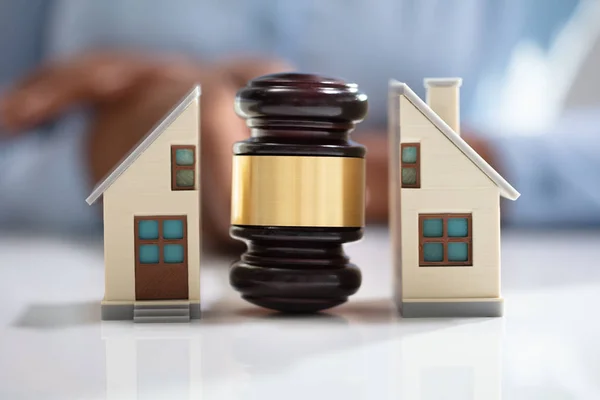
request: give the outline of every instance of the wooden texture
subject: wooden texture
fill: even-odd
[[[187,216],[135,216],[134,220],[135,260],[135,284],[136,300],[188,300],[188,275]],[[139,250],[141,245],[158,245],[159,254],[158,263],[152,264],[144,264],[140,262]],[[183,237],[179,239],[164,239],[163,222],[168,220],[181,221],[183,226]],[[139,222],[149,220],[158,222],[158,239],[139,239]],[[166,263],[164,256],[164,246],[170,244],[183,246],[183,263]]]
[[[243,298],[257,305],[284,312],[314,312],[330,308],[345,302],[361,285],[361,275],[359,269],[349,261],[342,248],[343,243],[359,240],[363,233],[363,226],[312,227],[298,226],[232,225],[231,236],[247,243],[248,249],[231,268],[230,281],[233,287],[241,293]],[[253,80],[238,93],[235,106],[237,114],[246,119],[252,131],[252,138],[234,145],[234,155],[239,156],[296,156],[364,158],[366,150],[363,146],[349,140],[349,133],[367,114],[367,99],[356,86],[339,80],[313,75],[289,73],[270,75]]]

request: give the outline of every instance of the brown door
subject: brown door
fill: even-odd
[[[135,282],[136,300],[188,300],[187,220],[186,216],[134,216],[135,236]]]

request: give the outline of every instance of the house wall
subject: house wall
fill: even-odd
[[[499,190],[493,182],[455,146],[405,97],[400,97],[400,121],[401,143],[420,142],[421,189],[401,189],[401,246],[402,300],[412,299],[478,298],[494,298],[500,296],[500,229]],[[473,266],[465,267],[419,267],[419,238],[418,215],[423,213],[472,213],[473,245]]]
[[[134,216],[161,215],[187,215],[188,267],[189,297],[191,301],[200,301],[200,295],[200,194],[199,190],[171,191],[171,145],[196,145],[196,165],[199,166],[199,156],[200,150],[198,133],[199,121],[199,112],[197,102],[189,106],[156,140],[106,191],[103,196],[104,208],[105,284],[105,302],[128,302],[135,301],[135,279]],[[199,174],[197,169],[196,176],[196,188],[199,188]]]

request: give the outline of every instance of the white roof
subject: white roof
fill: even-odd
[[[201,96],[201,90],[200,86],[195,86],[166,116],[162,121],[161,121],[124,157],[105,178],[103,178],[97,186],[93,190],[86,200],[89,205],[93,204],[138,158],[171,124],[188,106],[196,101]]]
[[[495,170],[470,146],[455,132],[418,96],[412,91],[408,85],[391,79],[389,85],[391,91],[397,95],[403,95],[422,113],[469,159],[485,174],[495,183],[500,190],[501,196],[511,200],[516,200],[521,194],[513,187]]]

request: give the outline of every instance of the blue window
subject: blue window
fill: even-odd
[[[135,217],[134,222],[136,225],[136,236],[135,240],[137,259],[137,264],[143,265],[152,264],[164,265],[167,264],[186,264],[186,258],[185,250],[187,237],[186,232],[186,216],[150,216],[148,217]]]
[[[140,245],[139,250],[139,255],[140,263],[145,264],[157,264],[159,261],[159,249],[158,245]]]
[[[176,164],[179,166],[186,166],[193,165],[194,163],[194,153],[193,149],[177,149],[175,153],[176,153]]]
[[[448,261],[455,262],[464,262],[468,261],[468,243],[460,242],[448,242]]]
[[[402,168],[402,177],[401,175],[402,183],[402,187],[409,187],[416,186],[417,184],[418,177],[418,173],[416,168],[408,168],[404,167],[406,168]]]
[[[473,266],[472,253],[473,234],[472,231],[472,218],[471,214],[419,214],[419,266]]]
[[[177,244],[168,244],[164,246],[164,259],[165,263],[183,263],[184,259],[184,249],[183,245]]]
[[[138,225],[139,229],[139,239],[146,240],[158,239],[159,233],[158,221],[154,220],[141,220]]]
[[[468,218],[448,218],[448,237],[467,237],[469,232],[468,231]]]
[[[166,239],[183,239],[184,235],[183,226],[183,220],[163,220],[163,237]]]
[[[426,237],[435,237],[439,238],[443,237],[443,218],[432,218],[430,219],[425,219],[423,222],[423,235]]]
[[[412,164],[416,164],[417,160],[417,147],[408,144],[402,148],[402,161],[403,163]]]
[[[444,247],[443,243],[429,242],[428,243],[424,243],[423,248],[424,257],[425,261],[430,262],[439,262],[443,261],[444,257]]]
[[[175,145],[171,147],[171,190],[195,190],[196,172],[196,163],[195,146],[181,145]]]
[[[194,171],[192,170],[179,170],[177,171],[176,172],[176,176],[175,180],[177,188],[181,189],[186,188],[193,188],[194,184]]]
[[[420,143],[402,143],[400,152],[401,184],[401,188],[420,188]]]

